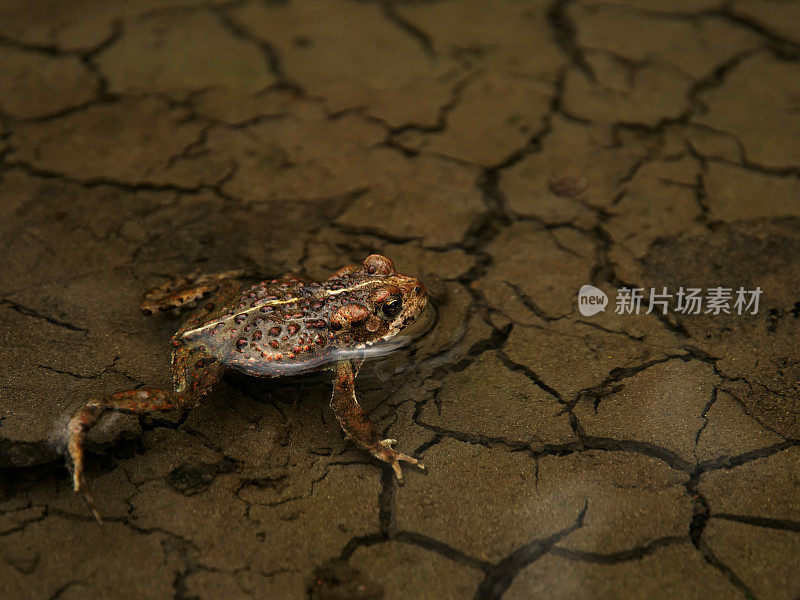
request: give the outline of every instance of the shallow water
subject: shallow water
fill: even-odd
[[[81,3],[0,5],[0,399],[0,579],[3,598],[474,598],[798,598],[798,451],[800,363],[797,358],[800,261],[798,182],[796,3],[639,3],[469,1],[373,3],[324,0],[286,3]],[[89,435],[88,479],[106,525],[100,530],[71,485],[52,440],[87,398],[143,386],[171,386],[170,340],[187,314],[145,317],[137,311],[141,292],[179,275],[241,270],[249,283],[295,271],[319,280],[377,251],[428,287],[437,315],[369,354],[356,382],[356,396],[381,434],[426,463],[427,471],[406,468],[402,487],[388,469],[345,440],[330,408],[330,371],[264,381],[229,372],[197,408],[183,414],[107,415]],[[680,292],[701,289],[702,311],[679,310]],[[737,290],[761,291],[757,310],[737,310]],[[586,286],[604,311],[582,315],[577,293]],[[708,303],[730,292],[726,312]],[[639,289],[639,308],[620,301]]]

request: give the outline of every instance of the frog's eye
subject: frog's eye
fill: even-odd
[[[382,304],[381,303],[380,309],[381,313],[387,318],[392,318],[396,316],[400,311],[402,307],[402,300],[399,298],[393,298]]]

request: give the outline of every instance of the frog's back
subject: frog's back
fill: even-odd
[[[336,360],[336,349],[331,342],[334,334],[329,329],[330,314],[338,308],[337,298],[324,295],[325,285],[289,277],[281,279],[265,281],[242,290],[223,303],[214,305],[202,315],[176,334],[176,339],[183,343],[197,344],[228,367],[259,377],[275,377],[316,370]]]
[[[231,287],[179,330],[174,339],[175,345],[189,344],[199,346],[227,367],[260,377],[274,377],[316,370],[338,360],[370,354],[384,354],[404,344],[407,338],[400,334],[419,319],[428,303],[427,291],[418,280],[395,272],[390,259],[373,254],[360,265],[348,265],[320,284],[291,277],[265,281],[245,289]]]

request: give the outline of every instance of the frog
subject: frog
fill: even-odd
[[[137,415],[190,410],[198,406],[226,371],[233,370],[258,378],[273,378],[325,370],[334,373],[330,406],[344,434],[361,449],[392,468],[399,484],[403,484],[402,462],[426,469],[421,460],[396,450],[396,439],[383,439],[356,398],[355,381],[363,361],[372,354],[382,354],[408,342],[405,335],[430,312],[429,292],[419,279],[398,273],[392,260],[379,254],[368,255],[361,264],[346,265],[323,281],[316,282],[297,275],[288,275],[246,286],[238,279],[242,272],[232,271],[205,275],[198,273],[168,281],[143,293],[139,307],[146,315],[195,308],[193,313],[171,338],[172,388],[142,387],[90,398],[69,417],[63,436],[67,467],[71,471],[73,492],[82,496],[100,525],[103,521],[88,487],[85,472],[85,445],[88,432],[107,411]]]

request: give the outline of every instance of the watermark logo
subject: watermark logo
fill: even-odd
[[[633,288],[623,287],[616,290],[615,314],[649,314],[656,312],[666,315],[670,311],[680,314],[706,314],[717,315],[721,314],[754,315],[758,313],[762,291],[760,287],[750,290],[740,287],[736,289],[721,286],[707,289],[681,287],[676,290],[649,288]],[[578,309],[583,316],[592,316],[605,310],[608,300],[606,293],[591,285],[585,285],[580,288],[578,296]]]
[[[581,287],[578,294],[578,305],[580,313],[584,316],[592,316],[600,312],[604,311],[608,303],[608,297],[603,291],[591,285],[586,284]]]

